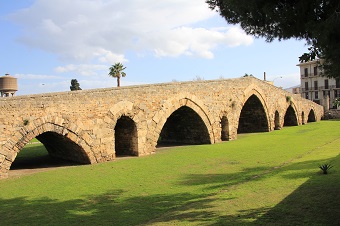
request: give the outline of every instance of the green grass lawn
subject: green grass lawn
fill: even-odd
[[[297,127],[286,127],[281,130],[268,133],[246,134],[239,135],[238,140],[211,145],[190,146],[161,150],[154,155],[125,159],[99,164],[62,168],[20,177],[0,180],[0,225],[181,225],[340,225],[340,169],[340,158],[339,154],[340,140],[340,121],[324,121]],[[18,156],[18,158],[27,158],[37,152],[45,153],[39,145],[32,148],[28,145]],[[328,162],[334,166],[328,175],[323,175],[317,166]]]

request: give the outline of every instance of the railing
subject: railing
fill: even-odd
[[[331,85],[327,86],[323,86],[313,87],[309,87],[301,88],[302,93],[303,92],[312,91],[317,91],[332,90],[340,90],[340,86],[337,87],[336,85]]]
[[[308,73],[306,77],[306,74],[302,73],[304,74],[301,74],[301,78],[305,78],[314,77],[320,76],[319,72],[318,74],[311,73]]]
[[[336,89],[336,86],[334,85],[330,85],[328,86],[319,86],[319,90],[331,90]]]

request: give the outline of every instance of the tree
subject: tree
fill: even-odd
[[[235,24],[239,24],[246,33],[258,37],[265,37],[266,41],[270,42],[277,38],[279,41],[294,38],[300,40],[304,39],[310,47],[308,49],[309,52],[304,54],[299,58],[300,62],[304,62],[316,59],[323,59],[324,61],[322,65],[325,73],[329,77],[340,77],[340,0],[206,0],[210,8],[219,12],[221,16],[225,18],[228,23]]]
[[[122,63],[116,63],[109,68],[110,71],[108,75],[112,77],[117,78],[117,87],[120,87],[120,79],[121,77],[125,77],[126,75],[126,73],[122,71],[127,68],[125,67],[124,67]]]
[[[253,75],[251,74],[244,73],[246,74],[242,77],[253,77]]]
[[[73,91],[78,90],[82,90],[80,87],[80,85],[77,80],[78,79],[72,79],[71,82],[70,90]]]

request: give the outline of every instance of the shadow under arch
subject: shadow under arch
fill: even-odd
[[[65,137],[55,132],[44,132],[36,137],[37,140],[41,142],[41,146],[27,145],[25,147],[25,153],[19,152],[15,159],[12,163],[10,170],[25,169],[33,169],[66,166],[86,164],[90,164],[89,160],[82,148],[67,137]],[[30,151],[33,154],[29,154]]]
[[[212,127],[211,118],[208,114],[208,110],[205,106],[203,102],[193,95],[187,94],[188,93],[183,93],[183,94],[175,96],[174,98],[169,99],[162,104],[162,107],[160,111],[156,113],[156,114],[153,119],[153,120],[156,124],[155,133],[156,131],[157,138],[158,137],[163,127],[170,115],[181,107],[184,106],[191,108],[201,119],[205,125],[208,130],[210,139],[210,143],[214,143],[215,142],[215,138]]]
[[[144,116],[145,112],[139,108],[132,102],[123,100],[125,101],[120,101],[112,106],[107,113],[107,119],[108,129],[114,129],[114,133],[112,137],[114,145],[112,145],[112,150],[114,150],[116,157],[133,156],[140,156],[145,154],[142,147],[146,144],[143,143],[143,138],[139,137],[140,133],[144,134],[143,132],[147,126],[146,121]]]
[[[230,140],[230,136],[229,121],[226,115],[223,115],[221,118],[221,123],[220,121],[221,127],[221,140],[224,141],[228,141]]]
[[[91,163],[89,158],[83,148],[78,144],[67,136],[65,136],[54,131],[49,131],[41,134],[36,137],[45,147],[47,151],[51,157],[63,159],[72,161],[84,164],[89,164]]]
[[[242,133],[263,132],[269,132],[270,130],[268,119],[268,112],[264,102],[261,97],[258,96],[257,91],[253,90],[253,94],[251,94],[244,104],[241,110],[239,118],[237,133]]]
[[[66,160],[83,164],[87,164],[96,163],[97,161],[90,145],[85,140],[70,129],[71,127],[80,130],[76,125],[65,123],[65,125],[59,125],[55,123],[56,119],[51,121],[55,122],[42,122],[40,119],[30,125],[24,127],[11,139],[1,148],[6,153],[0,153],[6,156],[5,166],[3,166],[4,162],[0,168],[7,170],[4,174],[7,174],[18,153],[34,138],[37,138],[45,147],[48,153],[51,157]]]
[[[281,128],[280,119],[280,115],[278,111],[276,109],[274,116],[274,130],[280,130]]]
[[[187,106],[182,106],[172,113],[168,118],[161,131],[157,144],[158,147],[161,146],[184,145],[189,144],[210,144],[210,138],[208,130],[205,124],[201,118],[194,110]]]
[[[116,156],[137,156],[138,154],[138,136],[136,123],[130,117],[122,115],[117,121],[114,129],[115,131],[115,150]]]
[[[308,121],[307,119],[308,124],[310,122],[316,122],[316,118],[315,113],[313,109],[311,109],[308,115]]]
[[[294,108],[292,104],[290,104],[287,109],[284,117],[284,126],[298,126],[298,122],[296,110]]]

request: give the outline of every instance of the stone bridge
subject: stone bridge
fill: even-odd
[[[36,138],[42,142],[51,156],[74,161],[86,164],[90,164],[114,160],[118,156],[124,156],[128,155],[137,156],[147,155],[155,152],[157,146],[184,144],[208,144],[237,139],[238,133],[267,132],[287,126],[295,126],[320,120],[323,115],[323,108],[319,105],[276,87],[264,81],[251,77],[244,78],[208,81],[182,82],[89,90],[21,96],[0,99],[0,178],[7,178],[9,170],[18,153],[31,139]]]

